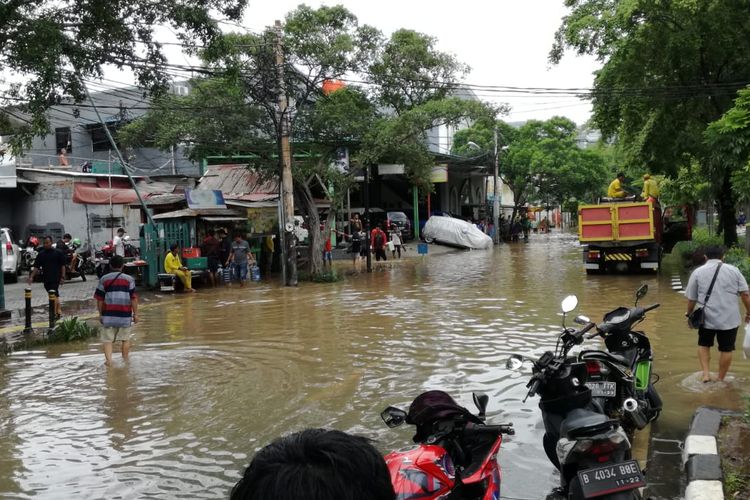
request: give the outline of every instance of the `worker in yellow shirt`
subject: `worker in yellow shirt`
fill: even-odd
[[[658,199],[659,193],[659,188],[656,180],[652,179],[649,174],[643,174],[643,190],[641,194],[641,199],[654,203]]]
[[[177,276],[184,285],[186,292],[195,292],[191,285],[192,276],[189,270],[182,265],[179,255],[179,246],[173,243],[170,247],[170,252],[168,252],[165,258],[164,263],[165,272]]]
[[[614,180],[610,184],[608,188],[607,196],[610,198],[623,198],[627,196],[627,194],[623,188],[623,184],[625,180],[625,173],[620,172]]]

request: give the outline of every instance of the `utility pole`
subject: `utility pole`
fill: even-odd
[[[496,125],[494,128],[494,161],[493,184],[493,222],[495,230],[494,233],[494,244],[499,244],[499,235],[500,231],[499,222],[500,200],[499,195],[500,190],[498,185],[499,173],[499,160],[498,137],[498,130]]]
[[[287,98],[284,77],[284,57],[282,43],[282,29],[281,22],[277,19],[275,26],[277,37],[275,47],[275,54],[278,77],[279,92],[278,97],[278,118],[280,133],[280,155],[281,165],[280,198],[283,210],[283,220],[278,221],[283,242],[282,249],[282,257],[286,263],[284,275],[284,285],[289,286],[296,286],[298,281],[296,261],[296,243],[292,233],[294,226],[293,220],[294,212],[292,166],[292,161],[290,145],[290,129]]]
[[[372,260],[370,244],[371,240],[370,209],[369,191],[370,169],[370,165],[365,166],[363,201],[364,201],[364,213],[365,241],[364,241],[366,252],[366,263],[367,273],[372,272]]]

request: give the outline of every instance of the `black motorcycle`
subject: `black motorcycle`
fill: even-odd
[[[578,360],[586,364],[588,375],[587,386],[591,389],[593,398],[601,405],[608,416],[620,419],[626,431],[631,438],[635,430],[639,430],[658,418],[662,409],[662,401],[654,386],[652,379],[653,352],[647,335],[643,332],[633,330],[634,326],[644,320],[646,312],[658,308],[659,303],[646,307],[638,307],[638,301],[648,293],[648,285],[643,285],[637,290],[634,308],[619,307],[605,314],[603,322],[596,326],[596,331],[585,338],[603,337],[607,350],[583,350],[578,355]],[[579,317],[575,320],[588,326],[593,324],[586,317]]]
[[[547,351],[537,360],[514,354],[508,361],[507,368],[519,369],[525,360],[533,363],[533,374],[527,385],[529,389],[525,400],[538,394],[545,430],[543,445],[547,456],[560,472],[560,488],[550,497],[555,498],[579,499],[594,498],[617,500],[640,498],[639,488],[647,484],[637,461],[631,459],[631,444],[625,431],[618,420],[605,415],[600,405],[592,399],[591,389],[587,386],[588,372],[586,363],[568,355],[570,350],[583,342],[585,333],[596,326],[590,323],[579,330],[566,327],[563,318],[563,331],[558,340],[555,352]],[[564,316],[577,306],[577,297],[568,296],[562,303]]]

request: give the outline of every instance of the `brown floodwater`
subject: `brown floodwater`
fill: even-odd
[[[511,352],[537,355],[553,347],[560,327],[559,302],[567,294],[577,294],[581,303],[576,312],[596,318],[618,305],[630,305],[635,287],[646,282],[651,290],[644,303],[662,303],[641,326],[651,336],[665,409],[653,432],[667,444],[682,438],[694,408],[702,404],[737,408],[750,373],[750,364],[738,356],[732,370],[734,380],[728,387],[698,383],[694,333],[684,327],[684,297],[673,289],[673,279],[687,280],[677,262],[667,262],[660,276],[586,276],[581,267],[578,243],[570,236],[535,236],[527,243],[503,245],[493,251],[458,252],[417,259],[332,284],[308,284],[292,289],[265,283],[253,284],[244,289],[202,290],[194,295],[166,296],[158,305],[143,309],[131,362],[125,366],[116,355],[114,368],[105,369],[98,343],[52,346],[45,350],[20,352],[0,361],[0,498],[224,498],[256,450],[279,435],[308,427],[331,427],[371,437],[383,452],[410,444],[410,428],[386,429],[378,415],[387,404],[405,406],[422,391],[437,388],[448,391],[464,405],[471,405],[471,391],[482,391],[490,395],[489,423],[514,422],[518,434],[505,440],[501,454],[504,498],[541,499],[559,480],[541,448],[542,425],[536,399],[522,404],[529,372],[509,372],[504,361]],[[677,496],[679,471],[667,479]]]

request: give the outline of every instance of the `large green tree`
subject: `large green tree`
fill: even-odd
[[[0,129],[8,129],[10,117],[18,125],[14,128],[13,149],[17,154],[34,136],[48,132],[47,109],[65,99],[81,102],[85,97],[83,80],[101,78],[105,66],[132,69],[140,86],[153,91],[163,90],[168,81],[165,68],[166,63],[161,44],[155,41],[155,33],[161,25],[173,29],[177,41],[207,43],[221,32],[213,15],[233,20],[239,19],[247,0],[176,0],[168,2],[158,2],[139,0],[53,0],[42,1],[8,0],[0,3],[0,63],[4,78],[0,93]]]
[[[537,203],[561,205],[571,201],[591,201],[600,194],[607,177],[607,167],[598,149],[582,149],[577,145],[578,130],[571,120],[561,117],[554,117],[546,121],[532,120],[516,128],[501,121],[479,120],[471,127],[457,132],[454,142],[454,153],[467,155],[476,154],[470,144],[478,146],[485,151],[492,151],[494,147],[494,127],[498,127],[499,146],[508,146],[499,159],[499,174],[514,196],[513,218],[520,208],[530,203]],[[488,155],[490,161],[494,155]]]
[[[730,189],[732,170],[719,164],[711,165],[711,153],[703,137],[707,125],[718,119],[731,107],[736,91],[750,79],[750,3],[740,0],[565,0],[570,12],[563,20],[549,58],[556,64],[568,49],[580,54],[593,54],[604,64],[597,73],[591,95],[594,107],[593,120],[607,138],[616,137],[630,164],[672,176],[697,161],[705,176],[711,176],[714,196],[720,209],[720,218],[726,244],[733,244],[736,240],[734,217],[736,200]]]

